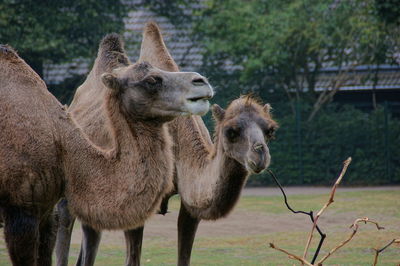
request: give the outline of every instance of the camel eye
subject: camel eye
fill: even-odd
[[[275,130],[272,128],[269,129],[264,132],[264,134],[266,141],[268,141],[274,139],[275,139]]]
[[[231,127],[226,130],[225,134],[227,138],[230,142],[234,142],[237,141],[237,140],[240,136],[241,132],[241,128],[237,128]]]
[[[150,77],[145,77],[147,78],[143,81],[145,82],[149,85],[153,85],[151,86],[157,85],[161,85],[163,81],[162,77],[158,76],[148,76]]]

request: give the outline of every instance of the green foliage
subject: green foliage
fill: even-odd
[[[393,24],[400,25],[400,4],[398,0],[375,0],[376,10],[377,10],[377,14],[381,20],[389,24]]]
[[[271,168],[285,185],[330,185],[338,175],[343,161],[350,156],[354,159],[350,166],[343,184],[354,185],[378,185],[394,183],[400,183],[400,150],[397,145],[400,141],[400,120],[391,117],[382,107],[370,113],[365,113],[350,106],[346,106],[338,109],[332,107],[322,113],[311,123],[301,122],[301,141],[299,142],[295,119],[291,116],[285,116],[278,120],[280,124],[280,128],[277,133],[277,139],[271,142],[270,146],[272,157],[272,163]],[[271,178],[268,174],[264,174],[252,177],[249,182],[254,185],[265,184],[271,184]],[[386,126],[385,119],[388,121]]]
[[[55,63],[73,59],[77,57],[83,57],[94,56],[100,40],[106,33],[123,31],[123,18],[127,12],[119,0],[59,0],[55,1],[47,0],[36,1],[32,0],[3,0],[0,4],[0,42],[9,44],[18,50],[20,55],[38,72],[42,73],[42,65],[44,61],[49,61]]]
[[[251,0],[247,1],[233,0],[221,1],[209,0],[203,16],[195,31],[205,46],[203,72],[209,76],[217,91],[215,102],[224,104],[244,93],[253,92],[267,102],[271,103],[275,110],[275,116],[281,124],[276,141],[271,142],[271,150],[273,161],[272,167],[285,184],[330,184],[337,175],[343,161],[350,155],[354,158],[345,183],[355,185],[366,185],[400,183],[399,153],[398,149],[400,122],[396,119],[390,119],[386,130],[384,110],[379,109],[371,113],[364,113],[351,107],[339,108],[326,104],[333,99],[328,97],[324,101],[320,101],[320,92],[315,89],[316,81],[324,67],[337,67],[336,76],[340,80],[340,73],[345,73],[358,65],[395,64],[400,45],[399,28],[384,19],[387,9],[394,6],[394,1],[365,0],[343,1],[309,0]],[[250,181],[253,185],[270,183],[270,177],[266,174],[251,177]],[[296,105],[301,102],[301,117],[296,117]],[[234,72],[226,68],[226,64],[235,66]],[[315,110],[320,111],[316,117],[312,115]],[[396,14],[397,6],[390,11]]]
[[[228,61],[239,67],[240,71],[232,73],[231,78],[245,90],[255,91],[258,95],[266,95],[270,91],[279,93],[288,99],[293,105],[298,99],[313,104],[317,100],[319,93],[315,91],[315,83],[321,69],[327,65],[339,67],[366,64],[372,64],[393,63],[400,44],[398,34],[389,34],[387,26],[376,15],[375,2],[371,0],[363,1],[289,0],[255,1],[226,0],[228,1],[208,1],[208,9],[203,13],[205,17],[198,26],[196,30],[206,47],[205,55],[206,63],[205,71],[212,73],[219,69],[224,69],[224,63]]]
[[[161,16],[167,17],[176,27],[187,26],[186,24],[192,21],[193,17],[190,11],[191,10],[190,6],[199,1],[193,0],[145,0],[142,4],[157,14]]]

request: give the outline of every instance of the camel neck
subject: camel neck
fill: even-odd
[[[150,149],[155,145],[159,145],[163,146],[164,140],[166,136],[166,128],[165,123],[155,120],[136,120],[134,121],[120,109],[121,104],[119,98],[112,94],[106,95],[105,97],[106,109],[109,120],[111,132],[111,137],[114,143],[112,153],[117,157],[124,149],[126,153],[137,145],[141,152]],[[141,145],[146,142],[145,146]]]
[[[178,154],[176,163],[178,174],[178,189],[184,203],[190,212],[198,218],[207,219],[216,219],[229,213],[239,198],[242,188],[247,178],[248,174],[244,166],[232,158],[229,157],[223,148],[222,141],[217,134],[215,138],[216,143],[207,145],[205,137],[200,138],[195,136],[203,136],[201,129],[195,127],[190,123],[186,123],[185,127],[178,129],[178,134],[174,137],[179,144],[178,150],[175,152]],[[188,134],[184,134],[188,128],[193,131]],[[176,137],[179,137],[178,141]]]
[[[111,130],[110,134],[113,144],[111,149],[103,150],[91,142],[80,128],[69,130],[65,138],[65,145],[66,151],[64,156],[66,177],[66,196],[70,203],[71,211],[84,222],[98,229],[109,229],[132,228],[142,225],[147,218],[152,214],[159,205],[160,200],[172,187],[173,158],[171,148],[171,141],[165,126],[150,126],[146,123],[128,121],[120,111],[117,97],[108,97],[106,101],[106,111]]]
[[[213,197],[212,206],[209,208],[207,217],[214,219],[227,215],[233,208],[237,202],[240,196],[243,187],[248,176],[248,172],[243,165],[236,161],[235,159],[228,157],[226,153],[218,150],[215,160],[217,161],[220,169],[218,175],[219,176],[216,182],[215,188],[213,191]]]

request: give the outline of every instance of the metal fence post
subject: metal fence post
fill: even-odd
[[[385,151],[386,171],[386,178],[391,184],[392,179],[390,171],[390,153],[389,140],[390,142],[389,135],[390,134],[389,127],[389,120],[388,107],[389,109],[388,103],[389,102],[385,101],[384,106],[384,139]]]
[[[301,126],[301,108],[300,101],[299,98],[296,102],[296,130],[297,140],[298,160],[298,166],[299,176],[302,184],[304,183],[303,170],[302,151],[302,145]]]

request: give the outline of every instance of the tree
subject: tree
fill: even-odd
[[[395,24],[400,25],[400,5],[399,0],[375,0],[375,3],[377,14],[381,20],[388,24]]]
[[[123,19],[127,11],[124,5],[120,1],[108,0],[44,0],[39,1],[29,0],[4,0],[0,2],[0,42],[9,44],[14,47],[25,60],[41,75],[43,71],[43,63],[48,62],[57,63],[73,59],[77,57],[94,57],[96,51],[100,40],[106,33],[113,32],[121,32],[124,27]]]
[[[286,96],[295,115],[295,103],[301,101],[311,106],[307,111],[308,120],[311,121],[319,110],[327,103],[331,101],[334,95],[345,82],[349,72],[353,71],[356,66],[364,64],[372,64],[393,63],[400,44],[397,36],[388,34],[385,23],[377,18],[375,1],[369,0],[364,1],[358,0],[341,1],[337,0],[253,0],[247,1],[230,0],[226,1],[208,1],[208,7],[204,13],[206,17],[198,27],[201,38],[205,40],[207,69],[224,68],[227,61],[239,67],[232,74],[232,78],[238,77],[237,82],[262,96],[274,97],[270,92]],[[337,75],[331,82],[330,88],[322,92],[317,91],[315,85],[322,68],[334,67]]]

